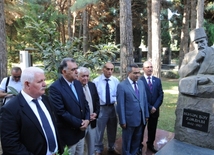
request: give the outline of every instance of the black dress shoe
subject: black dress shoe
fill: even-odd
[[[108,150],[108,155],[120,155],[120,153],[115,150]]]
[[[142,155],[142,148],[139,148],[136,154],[137,155]]]
[[[146,147],[154,153],[159,152],[153,147],[155,146],[148,146]]]

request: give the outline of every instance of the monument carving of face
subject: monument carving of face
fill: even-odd
[[[201,51],[205,50],[208,45],[207,44],[207,39],[205,38],[202,38],[198,39],[194,41],[193,40],[193,45],[196,50]]]

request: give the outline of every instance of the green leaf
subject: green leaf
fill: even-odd
[[[11,86],[7,86],[7,88],[11,91],[10,94],[12,94],[16,96],[16,94],[17,96],[19,92],[14,88]]]

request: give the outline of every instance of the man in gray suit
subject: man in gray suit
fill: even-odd
[[[148,105],[146,93],[144,85],[142,81],[138,79],[140,75],[140,71],[138,66],[136,64],[132,64],[127,68],[128,74],[128,78],[120,83],[119,84],[117,88],[117,111],[119,119],[119,122],[122,129],[122,142],[123,140],[122,149],[122,154],[125,155],[135,155],[137,152],[141,143],[141,139],[143,132],[144,134],[144,129],[149,116],[148,107]]]

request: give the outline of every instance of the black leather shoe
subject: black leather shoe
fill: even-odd
[[[120,153],[115,150],[108,150],[108,155],[120,155]]]
[[[148,149],[154,153],[159,152],[153,147],[155,146],[147,146]]]
[[[142,149],[140,147],[136,154],[137,155],[142,155]]]

